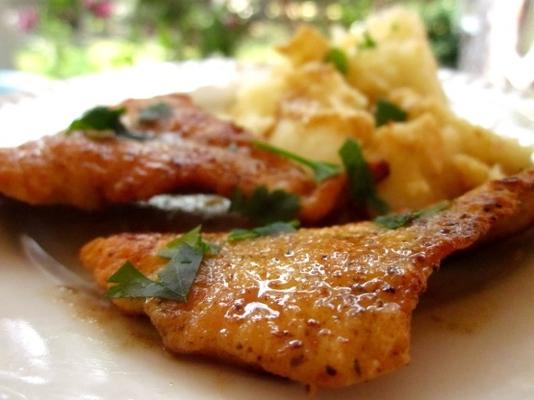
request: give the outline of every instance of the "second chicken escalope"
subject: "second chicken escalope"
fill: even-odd
[[[281,191],[292,196],[299,203],[295,214],[304,222],[315,222],[326,216],[342,201],[347,187],[345,174],[340,171],[315,180],[307,169],[275,151],[257,146],[251,135],[232,124],[218,119],[201,110],[186,95],[169,95],[146,100],[129,100],[116,108],[92,110],[96,118],[89,114],[74,123],[67,132],[30,142],[16,148],[0,149],[0,193],[31,204],[64,204],[86,209],[95,209],[114,203],[122,203],[144,200],[162,193],[213,193],[228,197],[238,191],[247,198],[261,188],[268,192]],[[369,163],[370,174],[377,180],[387,175],[387,166],[383,162]],[[335,172],[335,166],[325,165]],[[102,121],[108,122],[108,126],[102,126]]]

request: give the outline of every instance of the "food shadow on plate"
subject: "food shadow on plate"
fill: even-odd
[[[184,232],[198,225],[202,225],[204,231],[211,232],[224,231],[239,226],[247,226],[247,221],[236,215],[228,213],[229,201],[222,197],[211,195],[185,195],[181,196],[161,195],[153,198],[146,202],[113,206],[100,211],[85,211],[63,206],[42,206],[32,207],[19,202],[7,199],[0,199],[0,215],[4,225],[9,225],[11,231],[27,236],[40,245],[49,255],[60,263],[71,268],[79,267],[78,253],[81,247],[87,242],[100,236],[106,236],[126,232]]]
[[[534,240],[534,228],[504,240],[493,242],[455,255],[445,260],[438,271],[430,277],[427,290],[423,295],[414,314],[414,334],[431,329],[459,335],[476,335],[489,328],[504,313],[511,311],[507,304],[506,297],[510,295],[506,288],[522,276],[531,276],[534,271],[534,254],[532,244]]]
[[[430,307],[437,304],[453,301],[466,295],[489,289],[495,284],[500,283],[504,280],[512,278],[517,269],[525,267],[533,256],[531,247],[534,240],[534,229],[530,229],[504,240],[488,243],[473,249],[455,254],[444,261],[438,271],[430,277],[427,290],[422,299],[421,308]]]

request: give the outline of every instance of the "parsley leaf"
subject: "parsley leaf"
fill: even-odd
[[[264,186],[259,186],[249,197],[245,197],[239,189],[236,189],[231,197],[231,202],[230,211],[237,212],[247,217],[262,223],[271,223],[277,221],[286,221],[294,219],[299,211],[300,205],[299,197],[297,195],[280,190],[275,190],[271,192]]]
[[[359,144],[352,139],[347,139],[339,151],[339,154],[343,162],[348,178],[350,193],[354,200],[371,207],[380,214],[388,213],[389,207],[377,194],[372,174],[364,158],[362,150]]]
[[[332,63],[336,68],[339,72],[345,75],[348,71],[349,67],[349,61],[346,54],[342,49],[336,47],[332,47],[326,54],[323,60],[328,63]]]
[[[148,106],[143,109],[139,112],[139,121],[142,123],[152,123],[156,122],[160,120],[169,118],[173,113],[172,109],[168,104],[163,102],[158,102],[160,103],[155,103]]]
[[[443,200],[433,205],[419,211],[418,214],[418,218],[426,217],[431,216],[450,207],[451,203],[449,200]]]
[[[137,298],[156,297],[160,298],[173,299],[178,295],[159,283],[151,280],[146,277],[140,272],[134,266],[130,261],[126,261],[108,280],[109,283],[117,283],[108,289],[106,294],[108,298]]]
[[[187,302],[187,296],[197,274],[204,255],[204,253],[195,248],[190,246],[186,242],[177,248],[174,254],[167,264],[159,273],[160,284],[177,294],[176,299],[183,302]]]
[[[366,31],[363,34],[363,40],[362,42],[358,44],[358,48],[362,50],[376,48],[377,44],[375,40],[373,38],[369,33],[370,32]]]
[[[403,110],[394,104],[386,100],[379,99],[376,104],[375,116],[376,126],[378,127],[383,125],[391,121],[401,122],[406,121],[407,117],[407,113]]]
[[[405,213],[388,214],[386,215],[380,216],[374,219],[374,222],[380,225],[389,229],[396,229],[406,225],[415,219],[415,213],[411,212],[407,212]]]
[[[318,183],[340,173],[340,167],[332,163],[312,161],[283,149],[270,145],[270,144],[254,140],[252,143],[257,148],[277,154],[294,161],[306,166],[312,170],[314,174],[314,178]]]
[[[87,111],[79,118],[73,121],[68,128],[68,132],[75,130],[89,130],[104,131],[108,130],[113,131],[118,131],[127,130],[121,121],[121,117],[125,112],[125,108],[112,108],[101,106],[97,106]]]
[[[187,296],[197,274],[201,263],[206,254],[215,254],[219,248],[213,244],[205,242],[200,235],[200,226],[199,226],[167,244],[157,255],[170,261],[158,272],[159,281],[154,281],[146,277],[140,272],[135,267],[130,261],[125,262],[118,271],[109,278],[108,282],[117,284],[110,287],[107,292],[107,296],[111,298],[142,298],[153,297],[176,300],[183,302],[187,301]]]
[[[380,216],[375,218],[374,222],[386,228],[391,229],[397,229],[406,225],[417,219],[433,215],[449,207],[451,202],[445,200],[427,208],[418,211],[414,211],[408,212],[391,214]]]
[[[77,130],[83,131],[86,136],[92,139],[105,139],[120,136],[137,140],[145,140],[146,137],[137,133],[129,131],[127,127],[122,123],[121,118],[125,112],[125,108],[113,108],[101,106],[97,106],[85,112],[82,116],[71,123],[67,129],[66,133],[67,135]]]
[[[300,225],[298,220],[294,220],[289,222],[275,222],[270,224],[255,228],[251,229],[235,229],[230,232],[228,236],[228,241],[232,242],[256,238],[262,236],[266,236],[279,235],[279,234],[295,232]]]
[[[201,252],[206,254],[211,255],[217,254],[220,249],[219,246],[212,243],[205,242],[200,235],[201,227],[200,225],[179,237],[171,241],[165,245],[165,247],[158,252],[158,256],[169,259],[173,257],[178,250],[181,245],[186,244],[191,247]]]

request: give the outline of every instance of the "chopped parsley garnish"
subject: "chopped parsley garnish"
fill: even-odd
[[[407,117],[407,113],[403,110],[394,104],[386,100],[380,99],[376,102],[375,118],[376,126],[378,127],[386,124],[391,121],[400,122],[406,121]]]
[[[299,220],[294,220],[289,222],[276,222],[259,227],[251,229],[235,229],[230,232],[228,236],[228,241],[232,242],[256,238],[262,236],[270,236],[282,234],[287,233],[295,232],[299,225]]]
[[[85,130],[108,131],[116,131],[127,130],[121,121],[121,117],[125,112],[125,108],[112,108],[101,106],[97,106],[85,112],[82,116],[71,123],[68,129],[69,132],[75,130]]]
[[[405,226],[410,223],[417,219],[433,215],[449,207],[451,202],[445,200],[427,208],[418,211],[414,211],[401,213],[397,213],[380,216],[374,219],[374,222],[380,225],[389,229],[396,229]]]
[[[377,214],[383,214],[389,212],[389,206],[378,196],[371,171],[369,169],[361,148],[359,144],[352,139],[347,139],[339,151],[339,154],[343,162],[347,175],[350,193],[353,199],[358,202],[372,208]]]
[[[120,136],[137,140],[145,140],[147,137],[131,131],[122,123],[121,118],[125,112],[125,108],[113,108],[101,106],[97,106],[87,111],[79,118],[73,121],[67,129],[66,133],[69,134],[77,130],[83,131],[86,136],[92,139],[105,139]]]
[[[144,123],[153,123],[165,119],[169,118],[172,114],[172,108],[166,103],[162,102],[158,102],[150,105],[146,107],[139,112],[139,122]]]
[[[185,244],[200,251],[205,254],[212,255],[217,254],[220,250],[219,246],[215,245],[215,244],[203,241],[200,234],[201,226],[198,226],[193,229],[179,237],[166,244],[164,248],[158,252],[158,256],[166,258],[172,258],[181,245]]]
[[[294,161],[306,166],[312,170],[314,174],[314,178],[318,183],[340,173],[340,167],[336,164],[325,162],[321,162],[310,160],[288,151],[260,141],[252,141],[253,145],[258,148],[267,151],[277,154]]]
[[[167,264],[159,271],[157,281],[152,280],[143,275],[130,261],[126,261],[107,281],[115,284],[108,289],[106,294],[110,298],[141,298],[154,297],[175,300],[186,303],[189,291],[196,277],[200,265],[205,255],[215,254],[219,249],[216,245],[206,242],[202,239],[199,226],[167,244],[157,255],[168,260]]]
[[[363,41],[358,44],[358,48],[362,50],[376,48],[377,44],[375,40],[373,38],[369,33],[370,32],[366,31],[363,34]]]
[[[349,63],[348,58],[346,54],[342,49],[336,47],[332,47],[326,54],[323,60],[328,63],[332,63],[339,72],[345,75],[348,71],[349,67]]]
[[[265,224],[277,221],[287,221],[295,219],[300,207],[299,197],[297,195],[280,190],[276,190],[269,192],[265,185],[257,188],[250,196],[245,197],[242,192],[238,189],[234,192],[231,198],[231,202],[230,211],[237,212],[244,216]]]
[[[115,285],[110,287],[106,293],[107,297],[112,298],[138,298],[155,297],[169,299],[175,299],[179,296],[159,282],[153,281],[142,274],[130,261],[126,261],[108,280],[109,283],[115,283]]]

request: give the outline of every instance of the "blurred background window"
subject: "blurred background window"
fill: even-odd
[[[326,31],[337,26],[347,28],[376,10],[399,3],[417,9],[426,24],[429,38],[436,56],[442,66],[461,69],[482,75],[501,85],[511,85],[525,91],[531,89],[534,79],[534,52],[532,44],[534,33],[534,0],[407,0],[403,1],[379,0],[298,1],[286,0],[0,0],[0,69],[12,69],[54,78],[64,78],[142,63],[181,60],[218,55],[265,62],[273,57],[272,44],[282,41],[301,23],[313,24]]]

